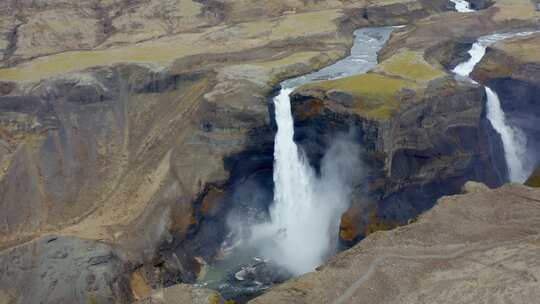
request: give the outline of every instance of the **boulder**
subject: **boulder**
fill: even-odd
[[[468,182],[463,186],[462,193],[464,193],[464,194],[481,192],[489,190],[489,186],[488,188],[485,184],[476,182]]]
[[[12,299],[8,303],[104,303],[128,303],[131,299],[131,295],[127,273],[129,268],[120,258],[117,251],[108,244],[96,241],[84,240],[78,238],[52,235],[40,238],[0,252],[0,295],[6,295],[1,299]]]

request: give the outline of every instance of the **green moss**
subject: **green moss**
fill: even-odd
[[[412,81],[383,75],[376,73],[369,73],[361,75],[349,77],[340,79],[315,83],[305,86],[307,88],[321,89],[326,91],[333,90],[337,90],[349,93],[356,98],[355,111],[364,116],[375,119],[388,119],[397,108],[399,104],[397,100],[398,94],[401,89],[408,88],[414,89],[418,85]]]
[[[399,223],[386,220],[383,219],[378,216],[376,211],[375,211],[370,214],[370,216],[369,221],[367,226],[365,227],[364,236],[366,237],[369,235],[378,231],[386,231],[391,230],[400,226]]]
[[[268,61],[257,63],[254,64],[265,68],[275,68],[300,63],[308,63],[309,61],[314,59],[322,53],[316,52],[298,52],[286,57],[271,61]]]
[[[446,73],[441,70],[434,67],[425,61],[421,53],[408,50],[405,50],[393,56],[381,64],[380,65],[377,70],[386,74],[397,76],[417,82],[422,82],[429,81],[436,78],[444,76]]]
[[[525,185],[531,187],[540,188],[540,168],[537,168],[531,175],[527,180],[525,183]]]
[[[211,304],[219,304],[221,302],[221,298],[220,297],[217,293],[215,293],[211,294],[208,298],[208,303]]]

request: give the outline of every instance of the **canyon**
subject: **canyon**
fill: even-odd
[[[0,226],[0,303],[219,303],[228,300],[258,303],[358,303],[367,298],[376,303],[454,303],[459,290],[466,290],[474,303],[491,295],[500,302],[531,303],[538,295],[538,191],[508,181],[524,182],[539,164],[538,94],[540,86],[540,13],[534,0],[469,1],[425,1],[405,0],[371,1],[135,1],[6,1],[0,4]],[[266,226],[271,233],[257,246],[278,247],[293,255],[272,267],[272,255],[262,257],[262,277],[244,280],[261,252],[228,260],[240,236]],[[526,139],[517,158],[524,161],[517,178],[508,155],[510,145],[496,123],[490,104],[496,100],[506,126],[519,130]],[[469,51],[479,39],[497,33],[514,34],[484,46],[485,55],[461,78],[452,71],[470,59]],[[207,283],[209,277],[219,276],[218,283],[237,281],[247,288],[237,292]],[[328,154],[340,160],[329,184]],[[370,56],[357,55],[367,46],[374,47]],[[217,270],[220,261],[232,261],[226,270]],[[310,262],[301,252],[317,253]],[[281,146],[287,162],[275,155]],[[327,238],[309,238],[333,231]],[[335,144],[342,139],[351,149]]]

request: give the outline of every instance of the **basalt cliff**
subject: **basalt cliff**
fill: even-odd
[[[363,174],[355,183],[350,207],[340,219],[339,247],[344,250],[314,272],[276,286],[250,301],[257,303],[377,303],[452,303],[463,294],[462,302],[531,303],[538,297],[540,273],[536,257],[539,253],[538,191],[523,185],[509,185],[501,138],[486,119],[486,84],[496,90],[509,120],[527,134],[530,172],[539,166],[540,118],[540,35],[536,33],[491,44],[471,75],[475,83],[457,79],[451,70],[469,57],[467,52],[477,38],[496,32],[539,31],[540,21],[539,3],[527,0],[470,1],[476,11],[466,14],[455,12],[453,3],[445,0],[324,1],[158,0],[59,0],[27,1],[8,0],[0,2],[0,303],[223,303],[227,300],[214,291],[193,286],[222,254],[221,245],[228,235],[227,213],[267,209],[272,202],[275,123],[272,100],[281,81],[318,70],[349,55],[356,28],[397,26],[378,55],[378,65],[366,74],[305,84],[291,94],[295,139],[316,171],[333,138],[343,133],[351,134],[360,146]]]

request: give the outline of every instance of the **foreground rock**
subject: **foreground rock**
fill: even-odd
[[[540,188],[540,168],[537,168],[531,175],[524,184],[528,186],[531,187],[533,187]]]
[[[128,269],[119,256],[117,251],[107,244],[98,241],[84,240],[72,237],[48,236],[0,252],[0,303],[126,303],[131,300]]]
[[[478,303],[488,300],[491,303],[534,303],[540,295],[539,281],[540,277],[540,190],[517,185],[508,185],[496,190],[484,190],[480,187],[468,187],[475,189],[472,193],[441,198],[434,208],[420,217],[416,223],[390,231],[374,233],[357,246],[334,257],[317,271],[274,288],[266,294],[249,302],[258,304],[267,303],[363,303],[368,299],[370,303]]]
[[[150,296],[144,299],[135,302],[135,304],[180,304],[178,303],[187,304],[222,304],[225,302],[218,292],[206,289],[200,289],[187,285],[176,285],[159,290],[154,293]]]

